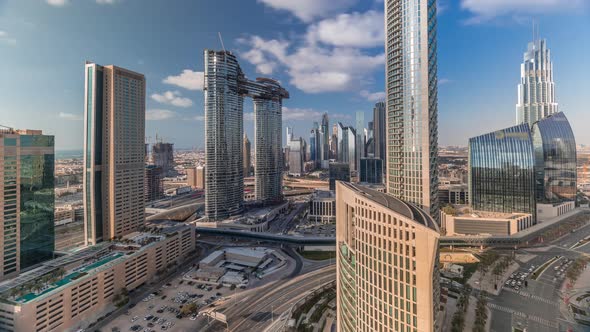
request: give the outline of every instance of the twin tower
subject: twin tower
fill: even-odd
[[[205,213],[209,220],[222,220],[243,211],[244,180],[243,161],[243,97],[251,97],[254,103],[255,125],[255,199],[264,203],[282,202],[282,100],[290,95],[277,81],[266,78],[258,78],[254,81],[248,80],[243,73],[235,56],[229,51],[204,50],[204,98],[206,149],[206,198]]]

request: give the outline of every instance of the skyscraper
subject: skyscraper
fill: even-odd
[[[364,132],[365,134],[365,130],[364,111],[356,111],[356,126],[355,130],[356,134],[355,136],[356,140],[355,145],[355,155],[356,163],[355,168],[357,171],[360,170],[360,159],[364,157],[365,137]]]
[[[305,153],[303,140],[300,136],[298,139],[292,139],[289,143],[289,153],[288,157],[289,169],[289,174],[297,176],[301,176],[304,172],[304,155]]]
[[[374,131],[373,135],[374,141],[374,157],[384,161],[384,165],[385,167],[387,162],[386,153],[386,147],[387,139],[386,130],[387,126],[386,119],[386,110],[384,102],[379,102],[374,105],[373,111],[373,125]]]
[[[347,163],[333,162],[329,164],[329,190],[336,190],[336,181],[341,181],[350,182],[350,165]]]
[[[93,63],[86,63],[85,68],[84,165],[84,208],[85,244],[89,245],[133,232],[144,220],[145,201],[144,196],[145,130],[145,76],[113,65],[103,66]]]
[[[0,130],[0,172],[2,180],[0,184],[0,201],[2,205],[0,212],[0,226],[2,230],[0,241],[0,280],[17,275],[20,270],[52,258],[55,245],[54,218],[54,136],[43,135],[41,131],[33,130],[16,130],[7,128]]]
[[[243,163],[244,175],[245,177],[250,176],[251,166],[251,144],[246,134],[244,132],[243,147]]]
[[[417,204],[421,208],[429,212],[434,219],[438,221],[438,206],[437,141],[438,137],[437,120],[436,1],[432,0],[385,0],[387,62],[386,66],[387,152],[387,192],[405,201]]]
[[[321,139],[320,139],[322,143],[321,148],[321,160],[324,161],[328,161],[330,158],[330,138],[331,136],[329,130],[329,118],[327,113],[322,114],[322,121],[320,129]]]
[[[169,175],[174,168],[174,151],[172,143],[158,142],[152,145],[152,162],[156,167],[160,167],[164,177]]]
[[[336,226],[337,269],[336,273],[337,301],[337,330],[341,332],[370,331],[412,331],[429,332],[438,331],[437,322],[440,295],[438,261],[439,228],[436,222],[425,212],[414,205],[385,194],[352,183],[336,182]]]
[[[524,61],[521,65],[521,79],[518,85],[518,101],[516,107],[516,120],[517,124],[526,123],[531,124],[558,111],[558,105],[555,100],[555,85],[553,79],[553,64],[551,60],[550,50],[547,48],[546,41],[537,39],[528,44],[528,48],[523,57]]]
[[[360,160],[359,177],[359,181],[363,183],[378,184],[382,184],[383,180],[383,173],[382,169],[383,161],[377,158],[361,158]]]
[[[162,168],[155,165],[145,165],[145,179],[144,194],[146,202],[152,202],[162,198],[164,194],[163,184],[162,180],[164,176]]]
[[[211,220],[221,220],[243,211],[243,179],[244,175],[243,154],[243,97],[247,96],[253,98],[255,115],[256,199],[263,201],[282,200],[281,152],[282,99],[289,98],[288,92],[280,86],[277,81],[265,78],[259,78],[255,81],[248,80],[242,71],[235,56],[229,51],[221,51],[205,50],[205,83],[204,87],[206,127],[206,195],[205,214]]]

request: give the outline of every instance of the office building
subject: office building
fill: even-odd
[[[319,129],[315,128],[311,130],[309,138],[309,147],[310,161],[314,162],[314,164],[317,164],[319,155],[318,150],[317,152],[319,145]]]
[[[416,204],[438,221],[437,166],[438,140],[437,117],[437,83],[436,0],[413,0],[409,1],[385,0],[386,33],[386,85],[387,139],[387,183],[388,193],[402,200]]]
[[[321,223],[324,224],[331,223],[335,223],[336,219],[336,201],[335,194],[333,190],[315,190],[313,194],[311,195],[309,205],[309,213],[307,218],[311,222]]]
[[[205,189],[205,167],[201,166],[190,166],[185,168],[187,176],[187,185],[194,189]]]
[[[377,184],[381,184],[383,181],[383,162],[381,159],[373,158],[361,158],[360,162],[359,181],[362,183]]]
[[[533,124],[531,131],[535,160],[535,197],[537,205],[537,220],[544,220],[559,216],[574,209],[577,191],[577,159],[575,137],[566,116],[560,111],[544,118]]]
[[[2,180],[0,184],[0,223],[2,227],[0,246],[0,280],[18,275],[19,271],[52,258],[55,245],[54,218],[54,137],[42,134],[40,130],[15,130],[11,128],[0,129],[0,173]]]
[[[518,87],[518,101],[516,107],[516,120],[517,124],[525,123],[531,124],[558,111],[558,105],[555,99],[555,85],[553,79],[553,65],[549,48],[547,46],[546,40],[536,39],[528,44],[527,50],[523,56],[523,62],[521,65],[521,78]]]
[[[265,78],[259,78],[254,81],[247,79],[241,69],[234,54],[228,51],[205,50],[205,83],[204,87],[206,128],[206,193],[205,214],[211,220],[222,220],[243,211],[244,179],[243,140],[243,100],[245,96],[253,98],[255,118],[255,155],[256,199],[263,201],[282,200],[281,149],[282,99],[289,98],[288,92],[280,86],[277,81]]]
[[[111,65],[103,66],[93,63],[86,63],[85,69],[84,164],[85,168],[83,184],[84,188],[85,244],[90,245],[135,231],[144,222],[145,124],[145,77],[141,74]]]
[[[172,171],[174,170],[174,154],[173,143],[156,142],[152,147],[152,163],[157,167],[161,167],[163,176],[170,176]]]
[[[534,160],[533,147],[528,124],[522,124],[469,139],[469,196],[473,210],[510,213],[517,212],[535,214],[534,177]]]
[[[289,168],[289,174],[295,176],[300,176],[304,174],[304,160],[305,150],[304,143],[303,139],[300,137],[296,139],[292,139],[289,143],[289,156],[288,160]]]
[[[145,165],[145,179],[144,194],[146,202],[152,202],[156,200],[160,199],[164,197],[164,193],[163,184],[162,180],[164,175],[162,168],[155,165]]]
[[[336,186],[336,181],[341,181],[350,182],[350,164],[346,163],[333,162],[329,164],[329,190],[335,190]]]
[[[411,204],[384,193],[377,192],[366,187],[338,181],[336,188],[336,225],[337,269],[336,274],[337,296],[337,330],[343,332],[368,331],[421,331],[431,332],[439,330],[439,301],[440,295],[438,262],[439,252],[439,229],[437,224],[426,212]]]
[[[386,132],[386,111],[385,102],[379,102],[374,105],[373,111],[373,137],[374,157],[380,159],[384,161],[384,167],[387,162],[386,153],[386,143],[387,139]],[[384,171],[385,173],[385,166]]]
[[[533,215],[526,213],[509,213],[482,211],[474,211],[470,209],[462,209],[458,208],[454,214],[441,213],[441,223],[445,236],[471,236],[475,235],[508,236],[514,235],[521,231],[525,230],[534,225],[535,221]]]
[[[322,121],[320,129],[321,143],[321,160],[323,161],[327,161],[331,158],[330,155],[330,138],[331,136],[329,130],[329,118],[327,113],[322,114]]]
[[[44,263],[32,270],[22,273],[19,277],[0,283],[0,331],[77,331],[92,328],[88,326],[111,312],[117,303],[124,303],[124,299],[130,297],[127,293],[152,281],[155,276],[166,272],[168,266],[182,264],[195,248],[195,228],[186,225],[163,226],[153,226],[158,230],[157,234],[149,232],[144,233],[136,232],[124,236],[120,241],[104,242]],[[38,291],[37,287],[44,287],[42,291]]]
[[[553,204],[575,200],[577,191],[576,144],[572,129],[564,113],[560,112],[548,116],[533,124],[531,131],[532,135],[533,146],[535,154],[535,189],[537,202]]]
[[[251,170],[252,161],[251,160],[251,143],[246,134],[244,132],[243,149],[243,162],[244,176],[246,177],[250,176]]]
[[[337,148],[338,156],[337,161],[340,162],[350,163],[350,170],[357,170],[356,157],[357,157],[356,150],[356,132],[354,128],[349,126],[345,126],[338,122],[337,131]]]
[[[365,157],[365,130],[364,111],[357,111],[356,114],[355,142],[355,170],[360,170],[360,159]]]
[[[469,186],[466,184],[457,183],[459,184],[443,184],[439,185],[439,191],[438,195],[441,206],[444,206],[450,204],[470,204],[469,193]]]

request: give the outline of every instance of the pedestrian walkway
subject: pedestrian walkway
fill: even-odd
[[[492,303],[488,303],[488,307],[491,309],[502,311],[513,315],[518,316],[551,328],[558,328],[558,324],[554,321],[550,321],[541,317],[536,316],[532,315],[527,315],[526,313],[520,312],[510,308],[502,306]]]
[[[517,291],[511,288],[503,286],[503,290],[517,294],[524,297],[528,298],[545,303],[551,305],[558,307],[559,305],[556,301],[552,301],[537,295],[522,291],[521,290]]]

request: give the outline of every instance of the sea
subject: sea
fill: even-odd
[[[64,159],[82,159],[83,157],[83,150],[56,150],[55,153],[55,157],[57,160]]]

